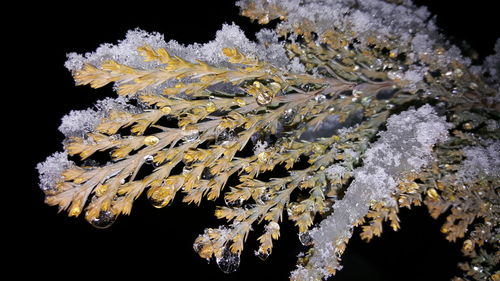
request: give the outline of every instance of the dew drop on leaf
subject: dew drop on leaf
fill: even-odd
[[[175,195],[175,191],[171,187],[163,186],[158,188],[153,192],[149,195],[149,199],[153,207],[158,208],[162,208],[171,205],[173,201]]]
[[[364,107],[368,107],[370,104],[372,100],[370,97],[364,97],[361,99],[361,103]]]
[[[260,250],[256,252],[256,254],[259,258],[260,259],[263,261],[264,261],[269,257],[270,253],[270,251],[262,251],[259,249]]]
[[[182,139],[184,142],[191,142],[197,139],[199,135],[199,131],[196,127],[192,126],[185,126],[181,128],[184,136]]]
[[[240,262],[240,255],[237,253],[233,253],[227,245],[223,250],[220,258],[216,258],[216,262],[218,266],[224,273],[228,274],[234,272],[238,269]]]
[[[231,207],[232,208],[237,207],[241,207],[243,203],[244,200],[240,198],[233,201],[227,200],[225,197],[224,200],[227,207]]]
[[[288,108],[290,109],[285,110],[280,120],[284,125],[288,125],[292,123],[295,117],[296,113],[296,111],[292,108]]]
[[[159,138],[155,136],[149,136],[145,137],[143,141],[146,146],[153,146],[159,143]]]
[[[321,103],[325,101],[326,100],[326,96],[324,95],[318,95],[314,97],[314,99],[317,103]]]
[[[233,130],[225,129],[218,134],[216,138],[216,143],[217,145],[221,145],[226,142],[228,141],[232,141],[236,140],[235,134]]]
[[[273,97],[272,93],[268,92],[262,92],[257,95],[256,100],[259,105],[266,105],[270,103],[272,101]]]
[[[165,198],[156,198],[150,197],[149,200],[152,206],[156,208],[161,208],[172,205],[173,199],[170,195],[169,197]]]
[[[152,164],[154,159],[155,158],[151,155],[146,155],[144,158],[144,163],[147,164]]]
[[[90,220],[91,225],[99,229],[104,229],[109,227],[115,222],[116,218],[116,217],[112,212],[108,211],[100,211],[99,216]]]
[[[310,234],[306,230],[306,232],[299,233],[298,236],[301,243],[305,246],[311,246],[313,244],[313,240]]]

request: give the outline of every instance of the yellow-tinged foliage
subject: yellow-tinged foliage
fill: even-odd
[[[397,215],[398,211],[397,207],[389,207],[379,202],[371,207],[371,209],[366,217],[369,219],[369,225],[362,225],[362,231],[360,235],[363,240],[369,241],[375,236],[379,237],[382,233],[383,227],[383,222],[389,220],[391,228],[396,231],[400,228],[399,219]]]
[[[392,99],[383,101],[377,98],[378,90],[406,86],[400,78],[390,80],[386,72],[365,67],[373,63],[371,50],[349,50],[350,41],[338,31],[329,30],[317,35],[328,47],[312,41],[311,22],[293,26],[293,31],[303,36],[303,42],[286,43],[289,58],[298,58],[310,74],[319,69],[325,72],[315,77],[306,73],[291,73],[244,54],[235,48],[225,48],[221,51],[228,58],[226,66],[212,66],[203,61],[189,61],[169,53],[166,49],[142,46],[137,49],[146,62],[152,62],[152,69],[138,69],[110,60],[94,65],[87,64],[73,74],[77,84],[97,88],[114,82],[118,93],[136,98],[148,109],[139,112],[110,111],[88,135],[68,139],[64,146],[69,155],[89,160],[98,152],[110,153],[111,161],[102,166],[71,167],[62,172],[61,178],[47,194],[46,202],[68,212],[71,217],[83,212],[90,223],[106,210],[113,215],[130,214],[133,202],[144,190],[155,207],[166,207],[179,193],[183,202],[200,204],[203,199],[214,200],[223,195],[227,205],[215,209],[215,216],[232,223],[228,228],[210,229],[195,241],[198,254],[203,258],[220,257],[228,246],[232,253],[240,254],[252,225],[264,223],[264,233],[257,238],[260,244],[258,253],[267,256],[272,252],[273,241],[280,237],[280,224],[285,210],[301,234],[308,231],[315,217],[329,214],[335,202],[351,179],[357,162],[348,151],[363,152],[387,119],[389,105],[411,104],[419,97],[398,92]],[[490,192],[480,183],[471,186],[471,191],[460,190],[442,174],[441,167],[449,171],[456,169],[457,158],[438,166],[436,162],[431,169],[419,175],[406,175],[393,194],[399,206],[386,206],[379,202],[373,202],[369,213],[354,224],[363,226],[361,236],[365,241],[381,235],[383,222],[387,220],[394,231],[399,229],[398,208],[427,204],[432,217],[437,217],[447,210],[451,213],[441,229],[448,240],[454,241],[467,235],[462,250],[471,256],[475,248],[487,243],[488,227],[476,228],[473,235],[468,235],[470,225],[479,218],[486,226],[492,217],[492,202],[461,202]],[[303,133],[318,130],[329,117],[336,116],[339,122],[347,121],[355,113],[362,113],[364,119],[348,133],[305,141]],[[256,7],[245,9],[244,13],[262,22],[286,16],[277,5],[271,4],[268,13],[260,13]],[[467,119],[454,131],[454,138],[473,143],[474,136],[466,132],[482,127]],[[246,144],[255,139],[267,141],[270,134],[277,138],[267,146],[252,153]],[[341,164],[347,171],[338,177],[328,174],[328,166]],[[265,178],[279,167],[284,167],[283,177],[258,180],[260,174]],[[215,84],[228,84],[238,90],[232,93],[212,89]],[[344,252],[347,240],[333,242],[338,255]],[[139,175],[142,165],[154,165],[150,175]],[[387,59],[395,60],[400,52],[390,48]],[[371,38],[375,52],[379,47],[378,38]],[[297,161],[305,163],[307,167],[294,168]],[[326,271],[334,273],[336,269],[327,265]],[[160,121],[163,117],[171,122],[167,125]],[[239,182],[232,185],[233,177]]]
[[[223,48],[222,53],[229,58],[229,62],[234,63],[249,65],[256,65],[259,63],[257,59],[248,57],[239,52],[236,48]]]

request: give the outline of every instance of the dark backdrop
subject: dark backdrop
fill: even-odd
[[[4,267],[13,271],[18,277],[31,276],[61,280],[80,278],[104,279],[108,277],[114,280],[135,276],[142,280],[287,280],[296,260],[296,255],[304,249],[299,242],[293,224],[283,222],[280,240],[276,242],[271,256],[264,262],[254,256],[256,232],[250,236],[242,256],[239,270],[232,274],[225,274],[220,271],[214,261],[201,260],[192,249],[192,242],[205,227],[215,227],[222,223],[213,217],[215,203],[203,202],[200,207],[185,205],[177,198],[172,206],[162,209],[152,208],[143,195],[134,205],[132,214],[128,217],[122,216],[111,228],[103,230],[94,229],[82,218],[70,218],[43,203],[44,196],[37,186],[38,176],[34,166],[53,152],[62,150],[62,134],[57,131],[62,116],[73,109],[86,109],[96,100],[112,94],[111,87],[94,90],[87,87],[75,87],[71,75],[63,66],[66,53],[93,51],[99,44],[123,39],[127,30],[139,27],[148,31],[157,31],[181,43],[206,42],[212,39],[223,23],[234,22],[242,27],[250,38],[261,27],[240,16],[232,1],[164,1],[161,5],[153,2],[139,1],[128,4],[123,1],[115,6],[86,2],[54,4],[21,4],[4,11],[7,17],[10,11],[14,16],[5,28],[16,31],[4,43],[6,57],[17,60],[8,65],[9,69],[15,69],[13,76],[19,80],[10,95],[16,99],[7,119],[17,130],[6,149],[16,153],[13,157],[22,163],[9,164],[4,177],[16,180],[3,187],[15,194],[4,198],[6,224],[2,228],[8,237],[3,244],[8,261]],[[356,234],[349,244],[344,259],[344,268],[333,280],[447,280],[459,272],[455,265],[460,259],[460,246],[445,241],[439,230],[442,219],[437,221],[430,218],[424,208],[401,211],[401,231],[393,232],[387,225],[381,238],[377,238],[368,244],[361,241]],[[419,0],[419,4],[430,5],[430,10],[438,14],[438,25],[458,43],[467,40],[481,57],[489,54],[499,34],[492,1],[477,1],[471,2]]]

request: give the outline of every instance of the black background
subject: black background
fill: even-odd
[[[127,30],[139,27],[147,31],[157,31],[181,43],[206,42],[213,39],[222,24],[234,22],[242,27],[249,38],[261,27],[238,15],[238,9],[231,1],[177,2],[160,4],[138,0],[132,4],[119,3],[113,6],[96,3],[25,5],[5,10],[14,15],[6,29],[12,31],[4,44],[6,58],[14,60],[7,65],[11,73],[5,83],[16,86],[3,94],[14,99],[4,122],[14,126],[1,134],[8,137],[5,150],[16,153],[6,160],[8,168],[3,176],[13,181],[3,186],[8,192],[3,199],[5,223],[2,228],[8,237],[3,244],[8,262],[3,266],[20,277],[33,276],[58,280],[80,278],[124,278],[138,274],[142,280],[287,280],[290,271],[294,269],[297,254],[305,249],[298,240],[295,227],[287,221],[282,224],[281,239],[275,243],[272,255],[264,263],[252,254],[257,247],[255,240],[259,233],[251,233],[242,256],[240,268],[235,274],[225,274],[220,271],[214,261],[201,260],[192,249],[192,241],[207,227],[215,227],[225,222],[216,220],[213,215],[216,203],[204,201],[200,207],[184,205],[177,197],[172,206],[162,209],[152,208],[143,195],[134,205],[132,214],[128,217],[122,216],[111,228],[104,230],[95,229],[82,218],[75,219],[57,213],[57,208],[45,205],[43,193],[37,187],[38,177],[35,166],[53,152],[62,150],[62,134],[57,131],[62,116],[73,109],[86,109],[96,100],[113,94],[110,86],[95,90],[88,87],[75,87],[71,75],[63,66],[68,52],[84,53],[95,50],[98,45],[123,39]],[[386,225],[383,236],[368,243],[361,242],[357,231],[344,256],[344,268],[333,280],[447,280],[459,272],[455,265],[460,259],[460,245],[446,242],[439,230],[442,219],[436,221],[430,218],[424,208],[415,208],[411,211],[402,210],[400,216],[402,229],[395,233]],[[438,25],[458,43],[467,40],[482,58],[489,54],[499,33],[493,1],[427,1],[416,2],[430,6],[430,10],[438,15]]]

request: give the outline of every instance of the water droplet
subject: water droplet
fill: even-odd
[[[100,229],[104,229],[109,227],[115,222],[116,218],[116,216],[110,211],[102,211],[102,209],[97,217],[90,220],[90,224],[96,228]]]
[[[90,169],[94,167],[98,167],[99,165],[100,164],[96,161],[92,159],[86,159],[82,164],[83,168],[88,168]]]
[[[294,202],[287,204],[287,213],[289,217],[296,216],[301,213],[300,209],[298,206],[298,204]]]
[[[159,140],[159,138],[155,136],[148,136],[144,138],[144,144],[147,146],[152,146],[158,144]]]
[[[147,164],[152,164],[154,159],[155,158],[151,155],[146,155],[144,158],[144,163]]]
[[[313,243],[313,239],[309,233],[309,232],[306,231],[306,232],[299,233],[298,236],[301,243],[305,246],[311,246]]]
[[[392,49],[389,53],[389,57],[393,59],[394,59],[398,56],[399,52],[399,50],[395,49],[393,51]]]
[[[156,208],[162,208],[171,205],[172,201],[173,201],[171,197],[163,198],[164,199],[158,198],[156,198],[150,197],[149,200],[152,206]]]
[[[380,59],[376,59],[370,67],[371,68],[377,69],[381,69],[383,66],[383,61]]]
[[[363,97],[361,100],[361,104],[366,107],[369,106],[372,100],[370,97]]]
[[[218,266],[224,273],[228,274],[234,272],[238,269],[240,262],[240,255],[237,253],[232,253],[228,245],[223,250],[220,258],[216,258],[216,262]]]
[[[264,191],[257,199],[257,203],[259,204],[263,204],[269,200],[270,198],[271,200],[271,196],[269,192]]]
[[[151,194],[148,194],[149,198],[150,201],[153,207],[158,208],[162,208],[166,206],[171,205],[175,195],[175,191],[173,187],[169,186],[160,186],[155,189]]]
[[[256,100],[259,105],[265,105],[270,104],[274,96],[273,95],[273,94],[268,91],[263,91],[257,95]]]
[[[275,93],[277,93],[281,90],[281,86],[280,84],[275,82],[270,82],[272,83],[269,83],[268,87]]]
[[[446,50],[442,47],[438,47],[438,49],[437,47],[435,51],[438,55],[442,55],[444,54]]]
[[[270,254],[270,250],[265,250],[259,249],[255,254],[263,261],[264,261],[268,258]]]
[[[170,114],[172,110],[171,107],[167,106],[163,107],[159,110],[163,113],[166,114]]]
[[[295,118],[296,112],[293,108],[290,108],[286,110],[285,111],[281,117],[280,121],[285,125],[291,124]]]
[[[362,91],[358,89],[354,89],[352,92],[353,97],[358,98],[359,98],[363,95],[363,91]]]
[[[193,141],[197,139],[199,135],[199,132],[196,126],[190,125],[182,127],[183,135],[183,141],[188,142],[189,142]]]
[[[192,169],[192,167],[188,166],[184,166],[183,169],[182,174],[185,175],[191,173]]]
[[[469,239],[468,239],[464,241],[462,249],[467,252],[469,252],[473,250],[474,248],[474,243]]]
[[[467,122],[463,124],[463,128],[466,130],[472,130],[473,128],[473,127],[472,123],[468,122]]]
[[[227,207],[235,208],[236,207],[241,207],[243,203],[244,200],[242,198],[236,199],[238,200],[231,201],[227,200],[225,196],[224,200]]]
[[[206,167],[206,169],[205,167],[202,173],[201,178],[201,179],[208,180],[212,179],[213,177],[213,176],[210,171],[210,169]]]
[[[216,111],[217,110],[217,106],[211,101],[210,101],[206,103],[205,108],[208,113],[211,113]]]
[[[401,80],[403,76],[401,72],[391,71],[390,70],[387,74],[387,77],[392,80]]]
[[[233,102],[239,106],[241,107],[246,106],[246,104],[245,100],[242,99],[238,97],[234,98]]]
[[[391,69],[395,66],[391,63],[385,63],[387,64],[383,64],[382,70]]]
[[[270,230],[274,232],[277,232],[275,231],[279,232],[280,228],[279,224],[276,222],[273,221],[269,223],[267,227],[269,231]]]
[[[317,103],[321,103],[325,101],[326,100],[326,96],[324,95],[318,95],[314,97],[314,99]]]
[[[454,74],[459,78],[463,76],[463,72],[462,70],[457,68],[456,70],[455,68]]]
[[[222,145],[223,142],[235,140],[234,131],[229,129],[225,129],[217,135],[216,145]]]
[[[266,163],[269,159],[270,161],[270,152],[263,151],[258,154],[257,155],[258,160],[264,163]]]

